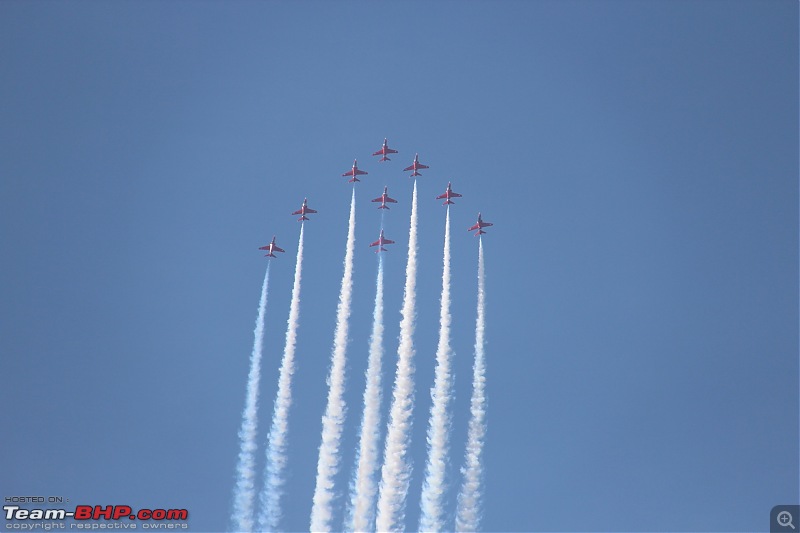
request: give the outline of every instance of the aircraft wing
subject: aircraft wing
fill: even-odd
[[[396,203],[398,202],[394,199],[391,199],[391,198],[387,196],[385,200],[387,202],[392,203]]]
[[[414,170],[414,166],[412,163],[412,165],[403,169],[403,171],[405,171]],[[420,164],[419,168],[422,168]]]
[[[383,238],[385,239],[382,240],[382,244],[394,244],[395,242],[395,241]]]
[[[293,215],[302,214],[302,209],[291,213]]]
[[[305,212],[308,213],[312,214],[317,213],[317,211],[306,207]]]
[[[478,230],[480,229],[480,225],[476,223],[476,224],[472,226],[467,230],[470,231]]]
[[[436,199],[442,199],[447,197],[447,192],[436,197]],[[455,196],[454,194],[451,195]]]
[[[375,246],[379,246],[377,245],[381,244],[381,240],[379,238],[379,240],[374,242],[369,245],[370,247]]]
[[[273,251],[280,252],[284,252],[286,251],[276,246],[274,246],[273,249]]]
[[[462,195],[458,193],[452,192],[451,190],[450,195],[452,197],[462,197]]]

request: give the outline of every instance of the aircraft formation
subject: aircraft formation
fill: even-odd
[[[383,419],[381,406],[384,313],[383,309],[384,265],[380,254],[396,243],[384,233],[385,214],[401,202],[391,197],[386,185],[380,195],[370,200],[382,216],[378,239],[367,244],[377,254],[376,292],[364,390],[362,422],[347,511],[336,511],[336,501],[344,490],[335,486],[344,462],[340,449],[347,425],[345,420],[347,359],[350,318],[353,303],[356,202],[355,184],[369,174],[354,158],[351,169],[340,175],[353,184],[345,252],[327,384],[328,389],[310,520],[310,531],[403,531],[409,476],[413,467],[409,452],[413,418],[416,297],[418,238],[418,189],[416,179],[429,169],[417,153],[403,172],[414,179],[405,274],[397,350],[396,371],[387,418]],[[435,378],[431,393],[431,406],[426,443],[428,454],[420,496],[420,531],[479,531],[482,484],[482,455],[485,432],[484,353],[485,306],[483,245],[481,237],[493,223],[484,221],[479,211],[476,223],[464,228],[478,236],[478,290],[475,329],[475,360],[468,432],[464,447],[461,490],[455,512],[455,525],[450,524],[446,459],[451,453],[450,428],[455,407],[451,339],[451,207],[461,197],[449,181],[441,194],[430,194],[446,208],[442,265],[442,291],[440,300],[439,339],[435,354]],[[290,406],[292,402],[291,377],[294,371],[297,334],[300,323],[300,298],[305,226],[317,213],[305,197],[299,209],[290,212],[300,223],[294,279],[283,356],[281,360],[272,420],[266,444],[263,485],[256,505],[254,452],[257,448],[258,394],[270,267],[268,262],[264,277],[240,433],[241,442],[232,516],[233,531],[272,531],[280,529],[282,499],[284,490]],[[372,154],[382,164],[398,153],[385,138],[380,148]],[[271,242],[259,248],[269,260],[284,252],[273,235]],[[380,449],[383,423],[386,427],[383,454]],[[342,513],[343,525],[334,524]]]
[[[357,176],[368,175],[368,172],[358,168],[358,163],[355,158],[351,169],[341,175],[350,178],[347,183],[354,183],[362,181]],[[419,154],[416,152],[412,164],[404,168],[404,172],[412,171],[409,177],[423,176],[419,171],[431,168],[419,162]],[[388,139],[385,138],[380,149],[371,155],[381,157],[378,162],[391,161],[388,154],[397,154],[398,151],[388,147]],[[451,182],[448,182],[445,192],[435,198],[445,200],[442,205],[454,205],[453,198],[459,198],[463,196],[452,190]],[[398,201],[388,196],[388,186],[385,186],[382,194],[370,202],[380,202],[378,209],[390,209],[387,203],[396,203]],[[291,214],[301,216],[296,220],[300,222],[312,220],[306,216],[318,212],[308,207],[306,198],[304,198],[301,208]],[[475,236],[486,234],[485,228],[493,225],[492,223],[483,221],[479,211],[476,223],[467,229],[470,231],[476,231]],[[382,229],[379,238],[368,246],[378,246],[376,253],[388,250],[382,246],[395,243],[386,238]],[[275,244],[275,235],[272,240],[269,244],[258,248],[268,252],[265,257],[275,258],[274,252],[285,252]]]

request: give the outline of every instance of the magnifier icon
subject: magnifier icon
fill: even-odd
[[[793,518],[791,513],[787,511],[781,511],[777,516],[777,521],[780,526],[785,527],[791,527],[791,529],[795,530],[795,527],[792,522]]]

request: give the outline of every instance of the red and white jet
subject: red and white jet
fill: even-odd
[[[268,252],[264,257],[276,257],[273,252],[280,252],[282,253],[286,251],[278,247],[275,243],[275,237],[274,235],[272,241],[268,244],[264,246],[259,248],[259,250],[267,250]]]
[[[392,244],[396,241],[390,240],[385,238],[383,230],[381,230],[379,239],[376,241],[370,244],[370,247],[374,246],[378,246],[379,248],[376,253],[383,251],[388,251],[382,246],[385,244]]]
[[[389,161],[391,159],[386,155],[390,154],[399,153],[395,150],[389,148],[387,143],[387,139],[385,137],[382,147],[379,151],[372,153],[373,156],[379,155],[383,155],[379,162],[385,161]]]
[[[451,188],[451,184],[449,181],[445,193],[436,197],[436,199],[446,199],[442,205],[451,204],[455,204],[450,198],[462,197],[462,195],[458,193],[453,192]]]
[[[485,227],[491,226],[494,224],[489,222],[484,222],[481,217],[481,213],[479,211],[478,216],[477,223],[468,229],[468,231],[473,231],[477,230],[477,233],[475,233],[475,237],[476,236],[487,233],[482,229]]]
[[[375,202],[382,202],[378,209],[390,209],[386,204],[387,202],[392,203],[398,203],[395,199],[390,198],[388,195],[388,186],[385,186],[383,194],[379,197],[370,201]]]
[[[351,176],[351,179],[347,183],[362,181],[357,178],[358,175],[364,175],[368,174],[367,172],[362,170],[358,169],[357,164],[357,160],[354,160],[353,166],[351,170],[341,175],[344,176]]]
[[[313,214],[318,212],[312,209],[308,208],[307,203],[307,198],[305,198],[300,209],[292,213],[292,215],[302,215],[297,221],[311,220],[305,214]]]
[[[430,167],[419,163],[418,158],[418,154],[415,154],[414,160],[411,166],[405,168],[404,171],[414,170],[410,177],[417,176],[422,176],[417,170],[423,169],[427,169]]]

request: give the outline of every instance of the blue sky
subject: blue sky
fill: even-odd
[[[299,226],[290,214],[306,196],[318,213],[308,225],[284,525],[288,531],[308,528],[351,191],[341,176],[355,157],[369,174],[357,187],[355,290],[348,360],[348,422],[343,451],[342,489],[351,473],[377,267],[367,243],[377,238],[381,215],[369,202],[386,186],[399,203],[385,216],[386,235],[398,242],[386,256],[386,399],[394,376],[412,182],[401,172],[417,152],[430,169],[419,179],[420,209],[416,400],[407,527],[416,528],[437,331],[444,210],[433,198],[450,182],[463,196],[453,208],[453,320],[456,385],[450,480],[457,487],[466,431],[475,314],[477,242],[466,230],[480,210],[494,225],[486,237],[489,430],[485,452],[486,492],[483,526],[486,531],[765,531],[772,505],[798,502],[798,9],[791,1],[320,3],[316,2],[0,2],[0,348],[1,495],[61,495],[76,503],[188,508],[196,532],[227,528],[252,333],[265,262],[256,249],[275,235],[287,252],[272,265],[260,413],[262,441],[270,417],[283,345]],[[387,164],[370,157],[385,137],[400,153]]]

